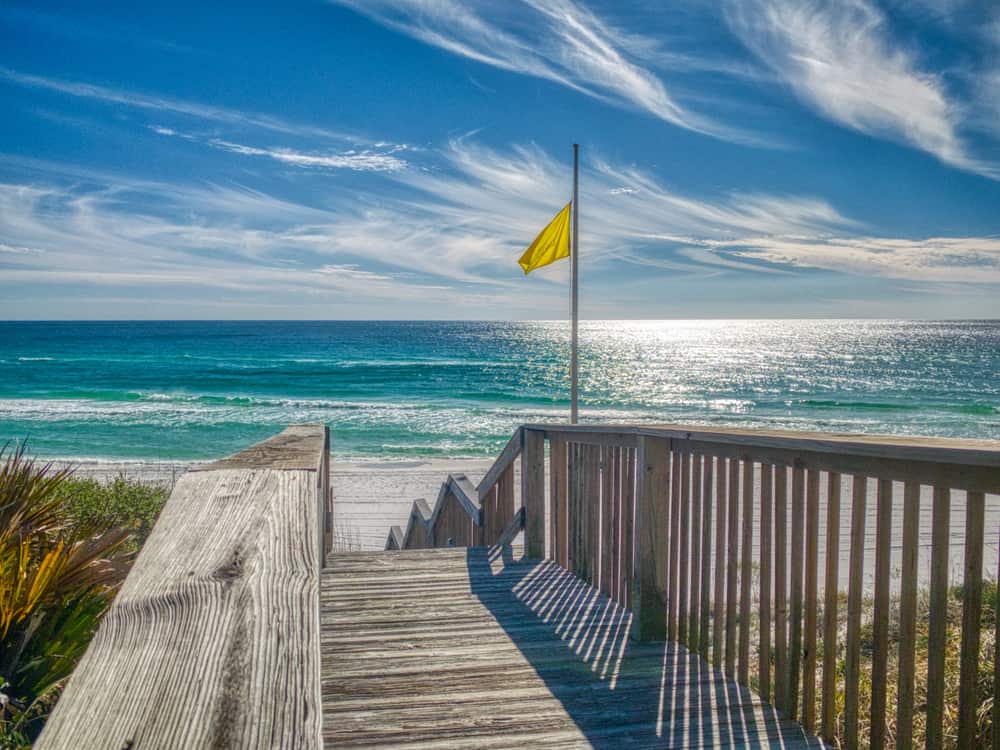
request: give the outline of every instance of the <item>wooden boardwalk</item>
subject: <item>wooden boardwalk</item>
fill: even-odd
[[[631,614],[552,562],[519,559],[510,549],[460,548],[371,553],[333,553],[322,576],[320,597],[323,730],[325,747],[486,748],[558,748],[823,747],[822,743],[706,662],[677,644],[638,644],[628,638]]]

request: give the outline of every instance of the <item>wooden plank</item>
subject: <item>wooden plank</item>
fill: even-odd
[[[827,487],[826,556],[824,594],[824,640],[822,702],[822,737],[833,743],[836,737],[837,696],[837,656],[839,573],[841,483],[841,474],[829,473]]]
[[[726,617],[725,671],[731,678],[736,676],[737,605],[739,601],[738,580],[739,546],[739,461],[731,459],[729,463],[728,494],[728,535],[727,558]]]
[[[859,746],[859,702],[861,617],[863,586],[863,572],[867,489],[867,477],[855,475],[853,479],[848,606],[847,635],[845,658],[845,744],[848,750],[857,750]]]
[[[915,671],[916,612],[920,509],[920,484],[909,482],[904,485],[902,553],[900,573],[900,609],[896,735],[896,747],[905,749],[912,748]]]
[[[713,611],[713,637],[712,662],[718,666],[723,665],[723,652],[725,609],[726,551],[727,523],[727,482],[726,459],[719,458],[716,465],[716,511],[715,556]]]
[[[819,550],[819,472],[810,469],[807,476],[806,503],[805,577],[804,646],[802,705],[802,722],[807,731],[813,731],[815,724],[815,703],[817,631],[818,587],[817,573]]]
[[[601,447],[597,445],[586,445],[587,459],[585,466],[587,491],[586,500],[588,573],[587,582],[593,586],[598,585],[600,570],[600,517]]]
[[[572,572],[578,574],[579,570],[579,559],[580,519],[579,515],[580,481],[580,467],[579,444],[574,442],[566,442],[567,460],[567,569]]]
[[[925,738],[927,750],[940,750],[943,746],[944,675],[944,663],[946,647],[949,547],[950,542],[949,531],[951,500],[949,487],[935,487],[933,496],[931,572],[929,612],[927,692]]]
[[[782,710],[786,708],[787,700],[787,583],[787,466],[778,463],[774,468],[774,485],[775,497],[774,520],[775,568],[774,579],[775,583],[774,594],[774,673],[775,705]]]
[[[751,586],[753,575],[753,556],[752,551],[753,524],[754,470],[751,456],[745,456],[742,465],[742,495],[743,499],[742,518],[742,530],[740,578],[740,610],[738,679],[741,684],[749,686],[750,656]]]
[[[321,721],[319,603],[320,562],[316,540],[322,521],[317,500],[324,483],[318,476],[327,433],[325,426],[300,426],[206,470],[187,473],[180,478],[116,598],[79,663],[35,746],[42,749],[111,748],[322,748]],[[281,686],[282,700],[275,700],[274,686]]]
[[[681,644],[689,645],[688,636],[688,617],[690,566],[690,554],[689,550],[690,534],[690,520],[692,500],[691,493],[691,466],[692,454],[682,447],[678,452],[681,460],[680,515],[679,557],[678,574],[679,581],[678,588],[678,596],[676,609],[677,615],[677,639]]]
[[[981,632],[985,498],[982,492],[968,492],[966,500],[965,553],[964,564],[962,635],[960,665],[958,747],[973,747],[977,740],[977,710],[979,706],[978,685]]]
[[[702,499],[701,495],[702,485],[702,455],[696,454],[692,458],[690,503],[691,507],[690,520],[690,595],[688,637],[688,645],[691,650],[700,651],[701,579],[701,519]]]
[[[790,613],[790,638],[788,668],[788,698],[786,707],[789,718],[796,718],[799,714],[799,684],[802,650],[803,580],[804,506],[804,470],[799,464],[793,468],[792,479],[791,520],[791,534]]]
[[[522,491],[522,504],[525,509],[525,554],[531,559],[542,559],[545,555],[545,478],[544,455],[544,433],[532,430],[523,430],[523,437],[521,481]]]
[[[701,586],[700,600],[701,604],[701,617],[699,629],[699,652],[707,659],[709,655],[710,645],[711,596],[712,588],[711,568],[712,564],[712,530],[713,484],[714,468],[712,456],[703,456],[702,485],[702,505],[701,572],[700,576]]]
[[[600,555],[600,589],[603,595],[610,597],[612,592],[613,562],[613,487],[612,448],[608,446],[601,446],[599,451],[601,470],[599,507],[601,512],[600,525],[601,546]]]
[[[769,464],[761,464],[760,529],[759,563],[760,569],[758,675],[758,690],[764,700],[771,700],[771,611],[772,542],[773,476],[773,467]]]
[[[872,668],[871,682],[872,686],[870,736],[869,741],[872,750],[883,750],[887,737],[886,696],[888,657],[888,637],[890,586],[890,563],[892,539],[892,480],[879,479],[878,486],[876,527],[875,588],[874,594]]]
[[[626,472],[625,479],[625,498],[626,506],[623,531],[624,541],[624,553],[625,569],[622,584],[625,590],[625,606],[631,609],[631,583],[634,577],[635,559],[634,531],[636,520],[635,506],[636,490],[636,448],[624,447]]]
[[[664,536],[668,521],[667,504],[670,487],[668,464],[670,459],[669,442],[658,438],[642,438],[637,449],[636,540],[637,545],[636,566],[632,588],[633,617],[632,636],[639,641],[662,640],[667,634],[666,626],[667,552]]]
[[[681,499],[681,473],[682,453],[678,450],[673,450],[671,455],[670,484],[670,501],[669,522],[670,526],[669,543],[669,556],[667,606],[667,638],[672,641],[677,641],[678,633],[676,612],[678,608],[679,588],[679,567]]]
[[[978,467],[995,470],[1000,467],[1000,441],[986,440],[887,435],[843,434],[824,432],[766,430],[758,428],[706,428],[699,426],[677,425],[649,425],[635,426],[613,425],[526,425],[531,428],[570,433],[607,434],[653,436],[669,439],[692,441],[692,449],[702,451],[701,443],[707,443],[707,452],[714,453],[712,445],[733,446],[740,453],[752,452],[759,460],[765,451],[786,451],[792,454],[829,454],[834,462],[853,458],[872,459],[890,470],[888,476],[895,478],[893,463],[898,462],[964,466],[967,472],[975,474]],[[994,471],[993,476],[983,475],[989,487],[982,490],[992,493],[1000,482]],[[820,469],[849,471],[849,467],[821,464]]]
[[[564,568],[568,568],[567,538],[568,523],[567,510],[567,447],[564,440],[557,438],[550,441],[550,475],[551,529],[550,536],[553,545],[551,557]]]
[[[522,432],[524,428],[522,427],[517,429],[508,442],[503,450],[477,487],[480,500],[484,498],[503,474],[512,468],[515,460],[520,455],[523,445]]]

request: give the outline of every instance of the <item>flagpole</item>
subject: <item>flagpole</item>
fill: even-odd
[[[570,423],[575,425],[578,421],[578,296],[579,254],[578,250],[579,224],[578,168],[579,150],[579,144],[574,144],[572,216],[571,285],[571,415]]]

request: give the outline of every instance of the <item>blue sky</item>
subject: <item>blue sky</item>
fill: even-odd
[[[13,318],[559,318],[567,315],[568,262],[523,277],[515,260],[534,235],[570,197],[572,142],[581,143],[581,314],[586,318],[809,317],[998,317],[1000,305],[1000,4],[959,0],[685,0],[679,2],[347,0],[267,4],[3,3],[0,17],[0,316]]]

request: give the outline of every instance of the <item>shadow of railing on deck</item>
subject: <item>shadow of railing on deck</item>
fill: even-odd
[[[817,738],[807,735],[798,724],[782,718],[775,709],[682,646],[672,643],[639,644],[629,638],[632,614],[552,561],[515,560],[510,548],[469,548],[467,558],[474,593],[491,613],[594,748],[689,746],[714,746],[724,742],[743,747],[823,747]]]

